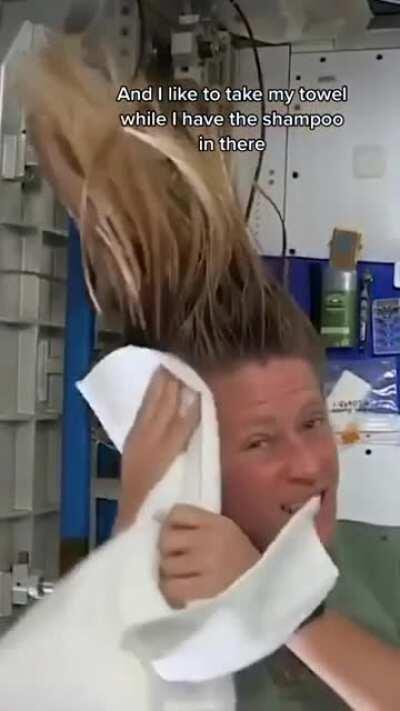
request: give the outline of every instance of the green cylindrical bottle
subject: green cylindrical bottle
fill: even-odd
[[[350,271],[337,270],[329,265],[326,269],[323,276],[322,295],[321,334],[325,346],[329,348],[347,348],[356,347],[358,342],[358,280],[356,270]]]

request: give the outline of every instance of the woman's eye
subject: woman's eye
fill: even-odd
[[[248,449],[252,449],[265,448],[267,447],[271,444],[271,440],[267,438],[261,438],[251,442],[248,446]]]
[[[320,416],[312,418],[305,423],[305,428],[308,429],[314,429],[326,423],[326,417],[322,415],[320,415]]]

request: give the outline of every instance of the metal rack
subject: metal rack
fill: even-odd
[[[63,405],[63,389],[65,306],[67,266],[67,231],[15,222],[1,222],[0,227],[0,449],[1,453],[0,476],[0,571],[4,571],[2,575],[2,599],[6,595],[7,575],[22,552],[32,567],[48,579],[57,579],[59,572],[59,530],[61,463],[61,416]],[[10,609],[3,607],[0,616],[10,616]]]

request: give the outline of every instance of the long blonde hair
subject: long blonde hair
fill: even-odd
[[[74,216],[80,229],[87,285],[94,304],[105,312],[116,305],[133,333],[138,334],[143,345],[167,350],[200,367],[222,364],[244,357],[263,357],[271,353],[318,349],[313,329],[288,296],[264,269],[249,240],[247,229],[225,162],[216,144],[215,151],[199,152],[196,132],[170,126],[123,129],[119,114],[151,109],[167,111],[171,107],[115,102],[121,84],[128,85],[104,54],[97,58],[96,65],[89,61],[82,43],[58,37],[25,63],[20,88],[33,138],[43,170],[66,207]]]

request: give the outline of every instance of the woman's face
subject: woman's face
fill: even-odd
[[[317,531],[324,545],[328,546],[333,537],[336,517],[336,496],[338,481],[338,460],[336,447],[318,380],[311,366],[302,359],[275,358],[264,364],[248,363],[229,373],[213,375],[207,379],[215,398],[220,429],[223,488],[223,514],[235,521],[260,550],[265,550],[288,521],[295,510],[314,496],[321,496],[321,509],[316,521]]]

